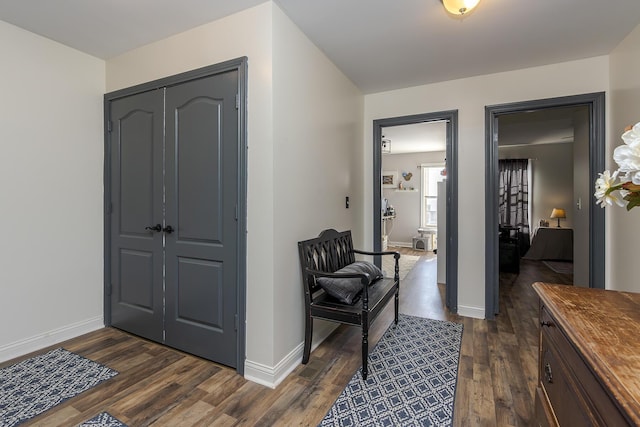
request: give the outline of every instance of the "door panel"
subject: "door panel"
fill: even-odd
[[[110,114],[112,129],[110,133],[111,189],[111,318],[113,326],[156,341],[163,341],[163,284],[162,280],[163,264],[162,234],[145,228],[162,222],[162,149],[164,112],[163,107],[163,91],[157,90],[115,100],[110,103]]]
[[[238,194],[238,113],[235,106],[235,98],[238,88],[238,74],[235,70],[166,88],[166,224],[177,230],[166,236],[166,312],[165,323],[167,344],[206,358],[231,366],[237,365],[237,333],[235,324],[237,301],[237,231],[236,210]]]
[[[178,150],[178,178],[177,183],[178,215],[177,222],[180,241],[220,242],[222,237],[222,224],[223,216],[220,211],[224,192],[220,187],[222,180],[219,174],[223,171],[221,163],[221,125],[223,106],[222,100],[203,97],[198,97],[176,109],[175,118],[180,127],[177,131],[181,141]],[[201,188],[202,182],[212,183]],[[199,189],[207,192],[202,194]]]
[[[203,326],[222,330],[224,325],[222,314],[224,311],[222,305],[223,301],[223,272],[221,263],[196,259],[178,258],[178,282],[182,285],[178,288],[177,317],[180,321],[189,322]],[[214,305],[215,309],[209,307]]]

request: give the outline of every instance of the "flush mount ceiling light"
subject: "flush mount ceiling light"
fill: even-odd
[[[441,0],[446,10],[451,14],[461,16],[468,13],[475,8],[478,4],[480,0]]]

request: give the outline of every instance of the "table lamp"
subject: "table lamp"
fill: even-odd
[[[566,214],[564,209],[557,208],[553,208],[550,218],[557,218],[558,221],[557,226],[559,229],[560,225],[560,219],[563,218],[563,219],[566,218]]]

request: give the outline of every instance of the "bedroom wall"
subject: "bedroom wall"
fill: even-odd
[[[573,217],[570,213],[573,202],[573,143],[560,143],[556,144],[532,145],[525,145],[510,147],[499,147],[499,159],[513,159],[522,158],[533,159],[531,163],[532,169],[532,191],[530,191],[532,204],[532,216],[531,220],[532,232],[536,229],[541,219],[549,221],[551,226],[557,226],[557,220],[548,218],[554,207],[561,207],[567,210],[567,218],[561,221],[561,226],[567,228],[573,228]]]
[[[102,96],[104,92],[105,65],[103,61],[11,25],[0,21],[0,94],[0,139],[3,145],[3,154],[0,158],[0,193],[2,197],[3,242],[0,246],[0,280],[2,291],[0,302],[0,362],[102,327],[103,281],[102,169],[103,151]]]
[[[611,125],[607,127],[610,137],[606,156],[608,168],[612,171],[618,169],[612,158],[614,148],[623,143],[620,137],[627,125],[632,125],[640,121],[640,24],[625,39],[610,55],[611,77],[610,111]],[[638,271],[633,261],[640,241],[640,208],[635,208],[631,211],[615,206],[606,209],[607,227],[606,251],[607,257],[606,282],[607,288],[627,291],[640,292],[640,282],[638,278]]]
[[[399,191],[394,188],[383,188],[383,197],[387,198],[390,205],[394,206],[396,213],[396,218],[387,222],[387,231],[389,238],[389,244],[412,247],[412,237],[418,235],[417,229],[420,225],[421,206],[421,170],[417,166],[426,163],[445,163],[445,152],[425,152],[423,153],[399,154],[386,154],[382,156],[382,171],[394,171],[398,173],[398,179],[402,181],[405,187],[413,186],[416,191]],[[402,178],[402,172],[412,172],[412,179],[408,182]]]
[[[362,142],[364,149],[366,194],[365,206],[372,205],[373,189],[366,179],[372,172],[372,120],[447,110],[459,110],[459,168],[458,277],[458,305],[460,314],[475,317],[484,317],[485,297],[485,217],[485,194],[484,190],[485,170],[485,106],[513,102],[605,91],[609,88],[609,60],[607,56],[586,59],[463,79],[374,94],[365,96],[364,138]],[[372,230],[372,215],[365,214],[362,223],[365,231]],[[368,248],[373,248],[372,235],[369,231],[365,243]]]

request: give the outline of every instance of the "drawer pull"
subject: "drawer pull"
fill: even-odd
[[[545,377],[548,383],[553,383],[553,376],[551,367],[549,363],[546,363],[545,368]]]
[[[555,325],[551,322],[545,321],[541,321],[540,324],[542,326],[546,326],[551,327]]]

